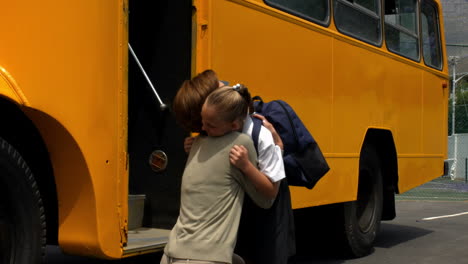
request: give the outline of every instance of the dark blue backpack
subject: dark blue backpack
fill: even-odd
[[[284,149],[283,157],[286,176],[289,185],[296,186],[301,186],[312,189],[319,180],[329,171],[329,167],[317,143],[295,112],[287,103],[281,100],[276,100],[266,103],[258,96],[254,96],[254,112],[264,116],[274,127],[283,141]],[[260,130],[262,123],[260,119],[252,117],[254,125],[252,133],[252,137],[256,150],[258,145],[258,139]]]

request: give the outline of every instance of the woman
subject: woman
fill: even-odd
[[[202,107],[201,115],[202,129],[208,135],[200,135],[194,140],[182,178],[180,214],[176,223],[170,234],[161,263],[186,263],[188,259],[190,263],[233,263],[233,253],[237,238],[237,234],[245,191],[259,207],[268,208],[274,201],[259,193],[256,187],[268,182],[262,174],[249,173],[256,165],[256,153],[252,141],[249,136],[239,132],[242,128],[249,105],[250,96],[247,89],[234,89],[230,87],[223,87],[211,93]]]

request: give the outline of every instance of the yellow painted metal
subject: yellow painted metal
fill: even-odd
[[[0,95],[9,99],[20,105],[28,105],[27,99],[26,98],[14,79],[8,71],[4,68],[0,66]]]
[[[383,48],[374,47],[337,33],[332,20],[327,29],[265,5],[262,0],[194,0],[193,54],[192,63],[194,73],[210,68],[216,69],[222,79],[245,83],[253,93],[261,95],[265,100],[284,99],[294,107],[319,143],[330,164],[331,170],[312,191],[302,188],[293,188],[293,206],[297,208],[355,200],[358,180],[359,153],[368,128],[388,130],[394,137],[398,156],[399,190],[405,191],[442,174],[442,161],[446,155],[447,107],[448,90],[441,87],[443,82],[447,82],[447,64],[444,58],[443,72],[427,68],[423,62],[414,62],[390,53]],[[109,1],[79,0],[60,1],[5,1],[2,6],[2,20],[0,50],[0,96],[6,97],[20,105],[38,128],[45,141],[52,160],[59,201],[59,244],[66,253],[106,258],[120,258],[127,238],[127,197],[128,193],[127,144],[128,0]]]
[[[128,165],[129,161],[127,149],[128,136],[128,48],[126,44],[128,43],[128,22],[129,5],[128,0],[123,0],[119,2],[119,26],[119,37],[118,41],[119,45],[119,67],[118,82],[120,85],[119,96],[120,102],[118,103],[119,109],[118,138],[119,166],[117,187],[119,188],[120,193],[117,194],[119,213],[120,226],[119,229],[121,232],[121,244],[122,248],[127,242],[128,236],[128,194],[129,176]]]
[[[67,253],[105,258],[118,258],[122,256],[122,245],[126,240],[128,170],[126,166],[127,122],[127,0],[111,1],[79,0],[60,1],[48,0],[44,1],[3,1],[1,10],[2,24],[0,28],[0,65],[3,69],[0,80],[0,93],[23,105],[23,109],[39,129],[51,156],[56,181],[59,203],[59,245]],[[16,81],[15,85],[5,81],[5,71]]]
[[[194,64],[195,66],[194,71],[191,75],[195,75],[199,72],[203,71],[203,69],[207,69],[211,68],[211,38],[212,40],[211,31],[212,33],[211,26],[207,23],[212,20],[211,18],[211,1],[199,0],[193,0],[193,5],[196,11],[194,17],[192,21],[193,25],[192,40],[193,38],[192,45],[193,49],[192,56],[192,68]],[[204,54],[201,57],[200,54]]]
[[[443,71],[439,71],[425,66],[423,61],[415,62],[387,51],[385,46],[375,47],[339,33],[335,28],[333,22],[326,28],[268,6],[262,0],[194,1],[199,14],[197,22],[206,26],[197,35],[198,43],[205,48],[197,48],[196,73],[210,67],[219,73],[220,77],[233,83],[242,82],[250,88],[252,95],[261,95],[264,100],[283,99],[292,105],[320,145],[332,169],[317,185],[313,190],[292,187],[293,207],[298,208],[355,200],[357,195],[359,155],[366,133],[370,127],[390,131],[394,138],[398,155],[399,190],[404,191],[442,175],[444,158],[447,151],[447,89],[441,85],[448,80],[446,59],[443,59]],[[442,46],[446,42],[442,31]],[[446,54],[443,48],[443,58]]]

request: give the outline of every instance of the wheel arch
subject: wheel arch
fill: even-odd
[[[45,142],[34,124],[21,109],[21,106],[8,98],[0,96],[0,109],[2,126],[0,129],[0,136],[16,149],[22,156],[30,168],[38,185],[44,205],[47,228],[47,244],[57,244],[58,238],[58,201],[55,180],[51,160]]]
[[[398,184],[398,169],[397,154],[394,140],[392,132],[388,129],[374,128],[369,128],[366,133],[361,149],[361,153],[364,148],[369,145],[373,146],[377,151],[381,166],[383,185],[383,203],[382,220],[390,220],[394,219],[396,215],[395,206],[395,193],[399,193]]]

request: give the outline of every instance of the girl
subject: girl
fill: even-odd
[[[181,190],[181,205],[179,217],[170,234],[161,263],[184,263],[188,260],[192,263],[232,263],[234,250],[245,191],[258,206],[264,208],[270,207],[273,201],[259,193],[256,189],[268,189],[264,184],[270,182],[261,174],[252,173],[256,163],[255,149],[251,140],[247,135],[237,132],[242,129],[245,118],[250,102],[245,99],[250,98],[247,89],[235,89],[231,87],[224,87],[216,90],[209,95],[201,110],[202,129],[206,132],[207,136],[201,135],[196,138],[192,145],[191,149],[183,175]]]

